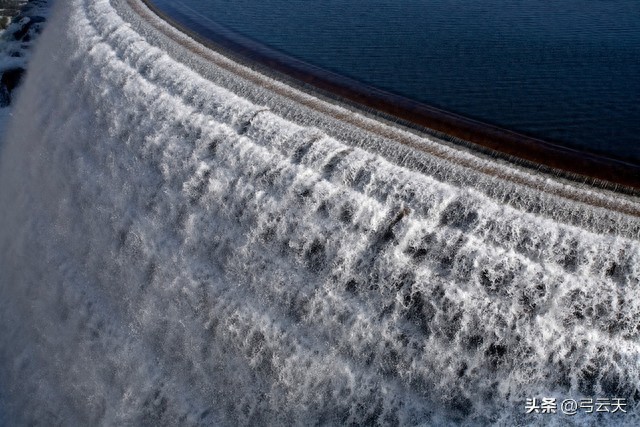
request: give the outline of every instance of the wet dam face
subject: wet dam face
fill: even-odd
[[[606,207],[636,201],[605,194],[599,207],[541,193],[409,148],[381,142],[365,132],[324,127],[328,118],[285,103],[267,90],[210,63],[201,73],[198,60],[177,61],[186,49],[171,51],[171,41],[148,25],[124,1],[72,0],[58,3],[32,59],[0,157],[0,423],[26,423],[42,420],[56,424],[210,425],[468,425],[546,423],[548,418],[524,414],[527,397],[618,397],[628,399],[630,410],[640,399],[638,369],[640,325],[640,245],[637,218]],[[630,413],[567,417],[569,425],[594,420],[618,424],[638,419]],[[599,193],[547,181],[546,188]]]

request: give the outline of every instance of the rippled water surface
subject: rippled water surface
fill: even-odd
[[[637,59],[640,55],[640,3],[634,0],[573,0],[562,2],[523,0],[410,0],[399,2],[384,0],[323,1],[245,0],[230,1],[220,0],[151,0],[158,6],[183,23],[201,32],[215,22],[305,61],[384,89],[451,111],[578,148],[640,162],[640,69]]]

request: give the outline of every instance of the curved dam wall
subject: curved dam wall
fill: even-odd
[[[158,21],[138,1],[72,0],[58,2],[29,67],[0,156],[0,421],[9,424],[43,423],[73,425],[294,425],[379,424],[384,425],[599,424],[630,425],[638,422],[640,334],[640,270],[638,200],[561,181],[406,131],[272,80],[202,47]],[[628,398],[627,414],[525,415],[526,398]]]

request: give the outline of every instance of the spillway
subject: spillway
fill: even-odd
[[[640,204],[637,198],[562,180],[414,132],[273,79],[202,46],[155,17],[139,0],[59,0],[33,55],[0,155],[0,424],[127,425],[523,425],[638,424],[640,333]],[[628,399],[627,414],[524,414],[527,397],[575,398],[618,397]]]

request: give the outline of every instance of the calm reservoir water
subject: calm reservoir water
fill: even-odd
[[[181,23],[204,35],[217,24],[303,61],[388,91],[456,113],[579,149],[640,163],[640,2],[636,0],[568,0],[563,2],[532,0],[350,0],[305,1],[296,0],[152,0],[155,5]]]

